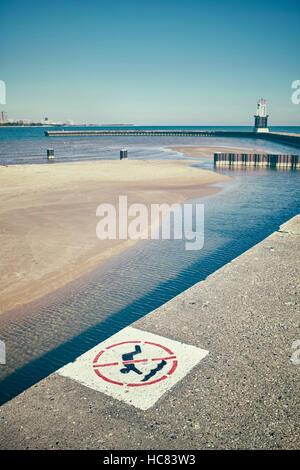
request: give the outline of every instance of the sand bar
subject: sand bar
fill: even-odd
[[[254,146],[253,148],[245,149],[245,147],[241,148],[236,147],[232,148],[226,147],[214,147],[194,146],[178,146],[174,147],[169,147],[171,150],[182,153],[187,157],[208,158],[213,158],[215,152],[221,152],[226,153],[230,152],[234,153],[254,151],[255,150]]]
[[[231,179],[216,173],[188,166],[186,161],[147,161],[130,160],[122,161],[81,162],[61,164],[50,163],[43,165],[14,165],[0,167],[0,212],[1,222],[0,233],[1,279],[0,314],[37,299],[64,285],[135,244],[136,240],[99,240],[96,236],[96,225],[100,218],[95,216],[98,205],[105,202],[117,206],[119,195],[128,195],[128,204],[142,203],[148,206],[152,203],[180,203],[190,198],[204,196],[215,192],[219,189],[207,185]]]

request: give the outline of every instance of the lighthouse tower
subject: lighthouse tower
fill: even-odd
[[[257,107],[257,111],[255,115],[254,116],[255,120],[254,127],[254,132],[269,132],[269,130],[267,126],[268,115],[266,113],[266,102],[267,101],[262,98],[258,100]]]

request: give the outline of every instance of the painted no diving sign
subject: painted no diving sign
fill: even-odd
[[[171,349],[163,345],[149,341],[135,340],[137,341],[124,341],[120,343],[113,344],[100,351],[94,359],[93,366],[95,373],[102,379],[110,383],[122,386],[133,387],[152,385],[166,379],[175,372],[178,364],[176,356]]]
[[[208,351],[155,335],[151,333],[133,328],[127,327],[76,359],[76,361],[68,364],[56,372],[61,375],[75,380],[88,387],[106,394],[144,410],[149,408],[168,390],[179,381],[202,359],[207,355]]]

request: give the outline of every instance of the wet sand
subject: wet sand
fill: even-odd
[[[220,190],[206,185],[228,180],[229,178],[210,171],[189,167],[186,161],[148,161],[131,160],[127,161],[108,161],[59,164],[0,166],[0,214],[1,220],[0,233],[1,279],[0,314],[37,299],[64,285],[96,267],[103,262],[134,245],[139,240],[99,240],[96,235],[96,226],[100,219],[95,213],[99,204],[104,203],[114,204],[118,208],[119,195],[128,195],[128,205],[135,203],[142,203],[149,207],[153,203],[180,203],[190,198],[208,195]]]

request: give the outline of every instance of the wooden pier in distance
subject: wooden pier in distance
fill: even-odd
[[[260,133],[245,131],[237,131],[199,130],[190,130],[184,129],[180,130],[168,129],[157,129],[153,130],[136,128],[138,129],[123,129],[103,130],[99,129],[95,130],[57,130],[45,131],[45,135],[51,137],[61,137],[90,136],[150,136],[170,136],[193,137],[221,137],[226,138],[230,137],[237,138],[249,138],[269,140],[280,143],[293,146],[300,147],[300,134],[295,134],[271,132]]]
[[[145,130],[141,129],[129,130],[117,129],[119,130],[88,130],[56,131],[45,131],[45,136],[198,136],[211,136],[216,135],[216,131],[198,130]]]

